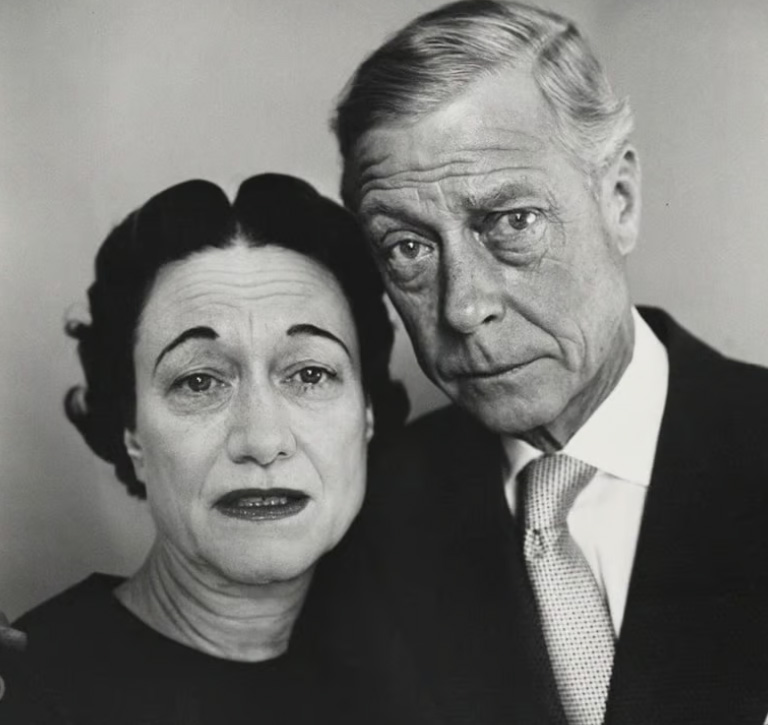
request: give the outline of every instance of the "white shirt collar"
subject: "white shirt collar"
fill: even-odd
[[[650,481],[667,393],[669,364],[666,349],[633,307],[635,338],[632,358],[615,388],[565,446],[562,452],[589,464],[606,474],[647,487]],[[528,462],[542,455],[541,451],[519,439],[504,437],[503,442],[509,463],[508,480],[513,482],[517,475]],[[514,491],[514,486],[507,486],[508,494]],[[509,502],[514,511],[514,502]]]

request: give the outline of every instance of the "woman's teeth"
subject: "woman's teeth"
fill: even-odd
[[[309,497],[303,492],[285,489],[261,491],[254,489],[241,489],[227,493],[222,496],[215,505],[218,511],[225,515],[236,518],[257,520],[283,518],[292,516],[302,511],[309,504]]]
[[[277,506],[286,505],[288,502],[288,498],[283,496],[272,496],[267,498],[247,498],[239,502],[239,505],[244,506],[253,506],[257,507],[270,506]]]

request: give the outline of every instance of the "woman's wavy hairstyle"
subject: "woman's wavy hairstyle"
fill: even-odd
[[[348,300],[359,337],[363,386],[375,413],[377,439],[403,424],[409,408],[404,388],[389,376],[389,362],[395,334],[383,298],[383,286],[355,219],[339,205],[318,193],[312,186],[294,177],[265,173],[245,180],[232,204],[220,187],[203,180],[192,180],[166,189],[132,213],[107,236],[95,258],[95,280],[88,290],[91,322],[70,321],[65,331],[78,342],[78,351],[85,377],[85,385],[71,388],[65,398],[65,412],[95,453],[115,466],[116,475],[132,495],[145,498],[145,485],[137,479],[123,442],[124,430],[135,427],[135,382],[133,353],[139,319],[160,268],[207,248],[224,248],[240,240],[253,247],[275,245],[301,253],[321,263],[335,276]]]

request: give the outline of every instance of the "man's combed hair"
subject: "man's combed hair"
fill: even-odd
[[[460,0],[417,18],[390,39],[363,62],[348,83],[339,102],[333,124],[345,165],[341,191],[347,206],[355,207],[354,154],[357,142],[369,129],[423,117],[456,97],[481,76],[501,73],[506,68],[529,70],[551,110],[558,129],[558,139],[566,151],[591,175],[613,159],[632,130],[633,121],[628,101],[616,98],[600,65],[574,23],[556,14],[507,0]]]
[[[388,367],[395,334],[383,298],[383,285],[362,238],[362,232],[351,214],[300,179],[276,174],[263,174],[244,181],[232,203],[217,185],[197,179],[179,184],[157,195],[119,224],[100,246],[95,265],[95,280],[88,291],[91,322],[70,321],[66,333],[76,339],[86,385],[73,387],[65,398],[65,412],[95,453],[114,465],[117,477],[125,484],[130,494],[143,498],[146,494],[145,484],[138,480],[124,445],[124,431],[135,427],[135,377],[133,353],[139,319],[160,269],[166,264],[188,258],[197,252],[244,243],[255,248],[273,244],[305,255],[324,265],[336,278],[349,303],[359,339],[363,386],[374,411],[376,440],[402,425],[409,409],[404,388],[390,378]]]

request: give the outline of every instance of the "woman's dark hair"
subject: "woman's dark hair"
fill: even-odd
[[[108,235],[96,255],[95,280],[88,291],[91,323],[72,321],[65,331],[78,341],[78,351],[85,375],[85,385],[71,388],[65,398],[65,412],[95,453],[114,465],[117,476],[131,494],[144,499],[146,488],[136,477],[123,442],[124,429],[135,427],[135,382],[133,352],[139,318],[159,270],[168,263],[184,259],[201,250],[228,247],[238,239],[253,247],[274,245],[295,251],[320,262],[335,276],[350,305],[359,338],[363,386],[374,411],[377,439],[403,424],[409,408],[404,388],[389,376],[389,361],[395,334],[383,299],[384,288],[356,221],[346,210],[297,178],[276,174],[261,174],[243,182],[232,204],[218,185],[202,180],[187,181],[161,192],[131,214]]]

